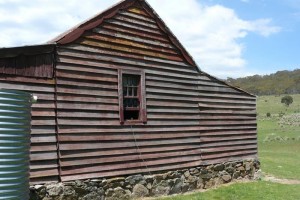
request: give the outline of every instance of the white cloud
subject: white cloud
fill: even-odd
[[[221,5],[207,6],[200,3],[196,0],[171,0],[152,0],[148,0],[149,2],[196,60],[201,69],[220,77],[245,75],[246,71],[245,67],[248,63],[243,57],[243,52],[247,46],[240,41],[250,33],[255,33],[265,37],[269,36],[280,31],[280,28],[271,25],[271,19],[259,19],[251,21],[244,20],[239,18],[233,9],[227,8]],[[0,46],[11,46],[41,43],[45,42],[84,20],[107,8],[119,0],[104,1],[92,0],[83,2],[79,0],[70,0],[66,1],[54,0],[33,0],[29,1],[17,0],[0,0]]]

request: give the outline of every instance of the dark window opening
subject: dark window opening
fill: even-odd
[[[133,124],[146,123],[147,119],[146,113],[146,109],[145,86],[145,78],[144,71],[126,70],[119,70],[119,98],[120,116],[120,120],[121,124],[128,123]]]
[[[139,120],[140,112],[140,96],[141,98],[140,91],[141,91],[140,86],[140,77],[139,75],[135,75],[123,74],[122,83],[123,81],[123,98],[124,120]]]

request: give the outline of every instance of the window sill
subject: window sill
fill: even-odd
[[[125,125],[143,125],[147,124],[145,123],[140,120],[128,120],[120,124]]]

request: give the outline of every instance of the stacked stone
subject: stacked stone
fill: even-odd
[[[122,200],[137,199],[145,197],[155,197],[175,194],[179,194],[199,189],[209,189],[218,185],[231,182],[233,180],[250,180],[257,179],[256,175],[259,171],[260,165],[257,160],[249,160],[241,162],[229,162],[215,165],[205,166],[182,170],[170,171],[163,174],[147,175],[137,175],[107,179],[98,179],[60,183],[56,183],[43,185],[37,185],[31,188],[31,200]]]

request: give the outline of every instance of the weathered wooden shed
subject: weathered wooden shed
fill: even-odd
[[[257,157],[256,112],[256,97],[230,85],[200,70],[185,49],[147,2],[143,0],[125,0],[59,36],[46,44],[40,45],[0,49],[0,88],[23,90],[38,96],[38,102],[32,107],[31,164],[31,184],[55,181],[65,181],[103,177],[112,177],[132,174],[173,170]]]

